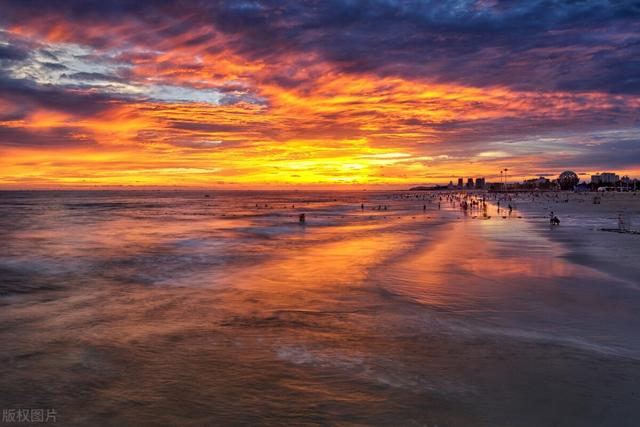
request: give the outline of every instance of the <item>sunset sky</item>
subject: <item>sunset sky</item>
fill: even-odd
[[[537,175],[555,175],[568,167],[583,175],[605,170],[640,177],[640,4],[636,1],[330,1],[103,1],[0,0],[0,188],[57,188],[124,185],[236,187],[329,186],[344,185],[400,187],[417,184],[446,183],[459,176],[486,176],[490,182],[505,167],[516,180]]]

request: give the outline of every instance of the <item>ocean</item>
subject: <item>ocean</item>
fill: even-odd
[[[456,426],[635,426],[640,421],[640,299],[637,284],[574,261],[568,248],[540,233],[540,221],[498,211],[491,203],[487,220],[480,209],[465,211],[447,193],[383,191],[10,191],[0,192],[0,408],[53,410],[61,425],[376,425]]]

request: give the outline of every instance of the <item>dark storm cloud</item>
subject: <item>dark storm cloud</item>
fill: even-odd
[[[251,59],[277,60],[280,55],[313,52],[347,72],[366,72],[480,86],[508,86],[516,89],[539,90],[595,91],[634,94],[640,93],[639,69],[640,65],[640,1],[557,1],[543,0],[523,2],[503,1],[324,1],[133,1],[67,1],[25,0],[20,2],[0,1],[4,16],[0,21],[9,24],[28,22],[34,18],[34,10],[52,22],[61,21],[78,28],[95,24],[116,25],[131,19],[139,24],[140,31],[129,36],[128,42],[156,45],[176,36],[191,35],[175,43],[206,48],[213,35],[208,28],[234,36],[233,49]],[[88,37],[84,42],[101,47],[115,42],[106,35]],[[282,78],[285,85],[301,83],[293,79]]]
[[[550,168],[561,168],[566,166],[567,164],[572,164],[584,169],[595,170],[601,169],[603,164],[610,170],[637,168],[640,157],[640,137],[639,139],[619,141],[610,141],[604,142],[595,146],[591,146],[583,152],[572,156],[570,163],[561,158],[551,158],[544,164]]]
[[[99,93],[74,91],[61,87],[39,85],[24,79],[15,79],[4,76],[0,72],[0,98],[13,104],[22,106],[23,108],[36,109],[41,108],[64,112],[80,117],[90,116],[97,113],[102,112],[114,107],[114,103],[122,99]]]
[[[18,2],[10,0],[2,0],[0,4],[3,10],[7,12],[4,16],[6,21],[15,23],[19,21],[28,22],[36,15],[47,17],[64,18],[71,21],[90,20],[112,22],[117,22],[126,16],[133,15],[152,10],[156,7],[168,2],[148,0],[143,2],[132,0],[115,0],[106,2],[97,0],[65,0],[58,2],[53,2],[46,0],[22,0]]]
[[[28,57],[28,53],[14,46],[8,45],[4,46],[0,44],[0,61],[4,60],[15,61],[20,61],[25,59]]]
[[[2,126],[3,122],[7,122],[24,119],[27,115],[27,110],[23,108],[17,108],[12,111],[0,111],[0,126]]]
[[[116,76],[95,72],[78,72],[76,73],[66,74],[62,74],[61,77],[62,77],[74,80],[87,81],[102,81],[117,82],[121,83],[127,80]]]
[[[21,127],[10,127],[0,126],[0,147],[69,147],[82,145],[93,144],[93,140],[79,137],[76,129],[70,127],[66,127],[38,130],[29,129]]]
[[[320,51],[327,59],[341,65],[347,71],[374,72],[383,75],[398,75],[479,86],[500,85],[529,90],[589,90],[624,93],[638,93],[640,86],[634,72],[640,52],[637,41],[640,8],[632,3],[576,2],[503,2],[478,10],[478,2],[378,2],[367,8],[353,3],[326,2],[319,8],[324,12],[303,14],[306,32],[300,34],[301,47]]]
[[[212,40],[215,36],[211,33],[207,33],[202,35],[194,37],[184,42],[184,45],[189,46],[195,46],[200,45]]]
[[[40,65],[50,70],[58,71],[67,69],[68,68],[64,65],[59,63],[47,62],[39,62]]]

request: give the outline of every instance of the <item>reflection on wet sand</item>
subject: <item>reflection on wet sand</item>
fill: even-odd
[[[638,295],[628,284],[563,258],[563,248],[541,236],[523,219],[474,220],[454,206],[431,204],[424,214],[424,201],[393,198],[388,193],[331,195],[273,194],[255,202],[237,194],[138,196],[114,194],[100,206],[68,210],[85,196],[53,202],[30,199],[32,210],[1,226],[7,247],[0,266],[6,273],[0,315],[2,407],[54,407],[65,425],[341,424],[438,425],[628,425],[639,416],[635,386],[640,378]],[[298,223],[298,213],[306,212],[305,226]],[[388,204],[388,212],[367,208]],[[281,207],[255,209],[255,204]],[[21,286],[29,292],[10,291]]]

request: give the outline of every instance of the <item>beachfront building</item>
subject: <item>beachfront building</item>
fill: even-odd
[[[614,185],[620,180],[619,175],[609,172],[605,172],[600,174],[601,183],[605,185]]]
[[[628,191],[637,191],[640,187],[640,180],[638,179],[633,179],[628,176],[623,176],[621,179],[621,185]]]
[[[620,181],[620,176],[612,172],[604,172],[591,176],[591,186],[595,188],[606,187],[613,187],[617,186]]]
[[[466,186],[467,189],[473,189],[474,187],[474,179],[472,178],[468,178]]]
[[[462,189],[463,187],[463,178],[458,178],[458,186],[457,184],[458,189]]]
[[[485,179],[484,177],[480,177],[476,179],[475,184],[475,188],[478,189],[484,189],[485,187]]]
[[[546,178],[547,177],[539,176],[541,177],[524,180],[523,185],[524,188],[535,189],[547,189],[549,188],[551,183],[550,179]]]
[[[599,174],[593,175],[591,177],[591,184],[598,185],[615,185],[620,179],[619,175],[611,172],[604,172]]]

